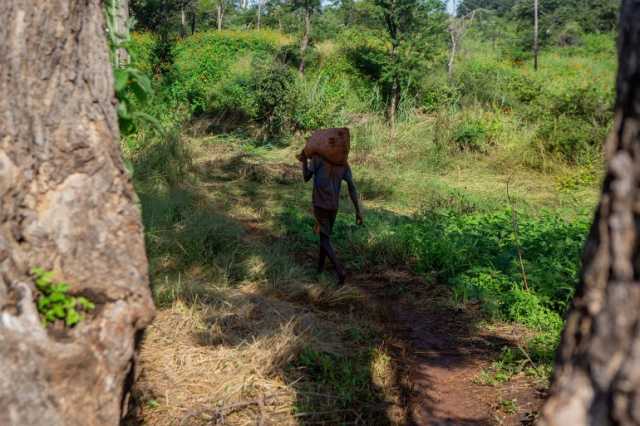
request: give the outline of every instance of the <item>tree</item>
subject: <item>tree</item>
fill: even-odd
[[[445,34],[445,18],[444,5],[441,1],[433,0],[374,0],[376,4],[382,11],[386,33],[390,47],[388,54],[388,61],[385,65],[384,79],[389,83],[388,98],[388,117],[391,124],[395,123],[397,111],[403,89],[413,77],[412,73],[419,69],[418,65],[434,50],[438,43],[438,38]]]
[[[217,30],[220,31],[222,30],[225,11],[225,6],[226,1],[224,0],[217,0],[215,3],[216,10],[216,14]]]
[[[180,29],[176,23],[178,23],[178,16],[182,6],[183,0],[128,0],[131,13],[135,16],[138,27],[151,31],[160,33],[165,37],[171,32],[176,29]]]
[[[448,65],[448,78],[451,80],[453,76],[454,64],[456,55],[463,38],[467,30],[473,22],[477,10],[473,10],[469,14],[459,18],[452,16],[449,23],[449,32],[451,41]]]
[[[303,75],[305,67],[305,55],[309,44],[311,31],[311,20],[312,14],[320,9],[320,0],[293,0],[292,5],[292,10],[300,10],[303,15],[303,34],[300,49],[300,57],[299,72]]]
[[[102,2],[98,0],[0,1],[0,194],[0,371],[0,424],[20,426],[41,425],[117,425],[127,405],[127,393],[135,378],[136,347],[144,327],[151,321],[154,310],[147,278],[147,265],[140,216],[130,178],[120,154],[113,76],[105,38]],[[83,296],[96,306],[78,324],[78,316],[57,321],[45,327],[41,315],[47,308],[44,287],[34,285],[35,267],[48,270],[67,311]]]
[[[556,362],[555,374],[549,397],[542,410],[540,425],[640,425],[640,287],[638,283],[640,272],[640,182],[638,178],[640,138],[640,3],[636,0],[624,0],[622,5],[618,46],[619,54],[615,125],[605,147],[607,162],[607,171],[600,200],[584,251],[580,284],[567,318]]]

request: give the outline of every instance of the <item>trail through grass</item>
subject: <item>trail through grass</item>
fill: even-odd
[[[142,347],[143,374],[136,393],[138,412],[132,417],[150,424],[173,424],[187,417],[191,425],[222,415],[233,425],[263,417],[277,424],[401,424],[420,411],[420,404],[413,406],[406,387],[415,371],[433,367],[420,356],[406,358],[408,353],[432,350],[412,343],[411,333],[444,333],[444,317],[467,318],[468,333],[438,349],[441,358],[454,348],[467,360],[451,385],[481,394],[472,413],[489,418],[511,419],[536,410],[535,388],[546,379],[546,370],[557,333],[546,336],[532,323],[530,328],[510,324],[529,312],[552,315],[555,306],[525,297],[518,280],[508,206],[501,190],[490,196],[472,186],[453,186],[455,165],[437,169],[393,166],[398,155],[412,156],[402,150],[423,148],[394,147],[383,154],[369,154],[356,136],[352,164],[367,213],[365,228],[354,226],[354,214],[345,198],[336,226],[335,243],[353,278],[352,285],[337,289],[330,273],[315,277],[316,238],[313,234],[309,187],[301,182],[298,164],[292,160],[296,147],[275,148],[228,137],[179,137],[135,153],[132,157],[144,218],[154,294],[161,311]],[[544,217],[521,219],[522,237],[531,285],[537,285],[535,270],[546,227],[553,233],[555,223]],[[511,188],[519,213],[529,215],[542,195],[515,184]],[[506,176],[492,167],[490,161],[478,159],[475,167],[495,182],[527,182],[529,174]],[[441,310],[404,319],[386,308],[384,301],[403,307],[400,311],[419,312],[424,305]],[[541,204],[570,204],[571,195],[550,189]],[[425,327],[410,332],[393,329],[391,318]],[[555,189],[557,178],[539,175],[538,186]],[[571,263],[560,268],[558,277],[569,282],[574,272]],[[577,213],[557,210],[558,221],[573,220]],[[519,380],[528,392],[518,394],[509,387]],[[506,398],[522,400],[518,405],[498,403]],[[443,375],[440,384],[454,380]],[[449,395],[443,386],[435,391]],[[565,248],[549,246],[550,252]],[[433,156],[436,148],[426,148]]]

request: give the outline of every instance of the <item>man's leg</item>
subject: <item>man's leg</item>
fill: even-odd
[[[319,247],[319,256],[317,270],[318,274],[322,273],[325,269],[325,265],[326,253],[321,243]]]
[[[341,264],[338,260],[329,238],[330,237],[322,233],[320,235],[320,244],[325,253],[329,258],[333,264],[337,275],[339,285],[343,285],[346,277],[346,272]]]

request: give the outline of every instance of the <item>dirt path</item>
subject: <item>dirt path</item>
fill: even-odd
[[[298,168],[252,157],[227,144],[203,144],[196,153],[197,178],[177,216],[187,215],[171,228],[159,230],[152,237],[168,244],[156,247],[156,294],[163,307],[148,333],[141,351],[142,376],[136,387],[136,407],[128,424],[179,425],[189,413],[230,407],[262,396],[279,395],[269,406],[249,405],[226,416],[226,425],[246,425],[263,418],[265,425],[333,424],[386,425],[519,425],[538,409],[540,399],[530,381],[522,376],[488,386],[477,381],[481,373],[499,358],[502,347],[514,345],[520,337],[513,326],[487,328],[479,323],[482,317],[476,306],[453,306],[450,291],[407,270],[382,265],[376,270],[366,270],[378,260],[363,264],[360,271],[353,269],[348,289],[335,289],[331,278],[316,280],[311,273],[316,263],[315,242],[299,240],[301,223],[289,223],[288,216],[278,217],[283,205],[305,208],[306,204],[299,203]],[[207,231],[215,242],[222,235],[234,242],[227,251],[204,240],[201,248],[211,257],[191,259],[181,244]],[[320,361],[298,362],[301,348],[310,348]],[[353,400],[336,410],[335,404],[341,391]],[[211,419],[190,417],[187,425],[211,424]],[[323,375],[324,362],[331,374]]]
[[[367,292],[372,298],[386,320],[386,325],[392,337],[390,345],[394,348],[395,359],[402,374],[401,384],[405,405],[405,424],[412,425],[448,426],[469,425],[514,425],[525,424],[542,401],[528,382],[523,386],[494,387],[478,384],[477,379],[482,370],[490,365],[503,346],[513,346],[514,342],[506,336],[484,330],[476,324],[481,315],[472,309],[460,309],[450,306],[450,296],[444,287],[427,283],[409,272],[386,271],[376,274],[363,274],[354,276],[352,283]],[[512,413],[500,412],[499,401],[504,399],[515,400],[518,408]]]

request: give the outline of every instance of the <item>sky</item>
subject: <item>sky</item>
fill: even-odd
[[[447,0],[447,11],[451,14],[455,13],[454,12],[454,5],[456,2],[456,0]]]

